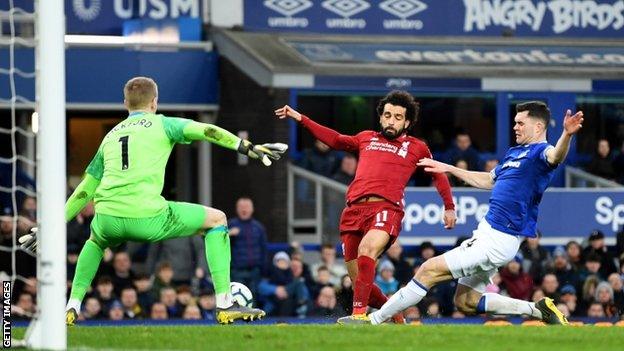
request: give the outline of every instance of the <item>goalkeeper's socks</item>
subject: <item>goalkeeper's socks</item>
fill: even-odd
[[[205,247],[206,257],[215,289],[216,301],[217,308],[224,309],[232,306],[232,300],[230,292],[230,263],[231,257],[230,240],[226,226],[223,225],[214,227],[207,231],[205,235]]]
[[[88,288],[89,288],[98,269],[104,253],[104,250],[92,240],[88,239],[85,243],[79,255],[74,278],[72,284],[70,299],[74,299],[80,303],[83,300]],[[80,309],[80,305],[78,304],[77,313]]]
[[[73,298],[70,298],[66,306],[66,311],[70,310],[72,308],[75,310],[78,315],[80,314],[81,310],[81,301],[77,299]]]
[[[479,301],[476,313],[486,313],[500,315],[527,315],[541,319],[543,314],[535,307],[535,303],[508,297],[494,293],[484,293]]]
[[[366,256],[361,256],[357,258],[358,272],[354,287],[353,310],[353,314],[364,314],[366,313],[375,273],[375,261],[373,258]]]
[[[394,315],[420,302],[426,295],[428,290],[420,283],[413,278],[406,286],[402,288],[389,298],[387,302],[377,311],[370,314],[369,317],[372,324],[379,324],[389,319]]]

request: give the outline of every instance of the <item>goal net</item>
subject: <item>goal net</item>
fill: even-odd
[[[3,290],[3,347],[24,346],[37,349],[66,349],[66,331],[64,321],[66,285],[66,238],[63,206],[66,194],[65,165],[65,80],[64,57],[64,2],[60,0],[6,0],[0,2],[0,233],[0,278]],[[28,234],[32,227],[39,227],[36,255],[20,248],[18,241],[20,236]],[[26,323],[29,327],[21,340],[15,339],[15,327]]]

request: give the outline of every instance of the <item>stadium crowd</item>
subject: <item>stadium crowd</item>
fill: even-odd
[[[113,250],[107,250],[93,285],[83,304],[82,319],[195,319],[214,320],[215,297],[203,254],[203,241],[190,237],[149,244],[129,243]],[[246,284],[253,292],[256,305],[265,309],[271,317],[318,317],[335,318],[351,313],[352,283],[333,243],[322,245],[319,250],[306,250],[296,242],[290,243],[287,250],[270,252],[265,227],[253,217],[253,201],[245,196],[236,202],[236,215],[229,222],[232,245],[232,280]],[[552,297],[568,317],[624,318],[624,231],[618,232],[616,246],[607,248],[603,232],[594,231],[582,242],[571,241],[566,245],[548,249],[540,244],[540,239],[525,239],[517,256],[495,276],[486,291],[502,293],[515,298],[537,301],[544,296]],[[376,281],[385,294],[391,295],[411,279],[415,271],[425,260],[442,252],[429,242],[423,242],[420,246],[407,252],[397,242],[378,260]],[[18,249],[16,258],[17,274],[25,278],[17,281],[13,292],[13,318],[29,318],[35,310],[36,300],[35,259]],[[407,318],[465,317],[452,305],[456,282],[452,281],[435,287],[419,305],[404,311]],[[67,258],[68,288],[73,277],[80,248],[89,235],[89,224],[94,215],[93,206],[87,206],[68,226],[68,253]],[[27,198],[20,213],[17,231],[23,235],[34,222],[36,203],[33,198]],[[1,216],[1,245],[10,247],[12,243],[12,216]],[[11,267],[11,254],[3,251],[0,255],[0,267]],[[2,279],[9,279],[7,270]]]

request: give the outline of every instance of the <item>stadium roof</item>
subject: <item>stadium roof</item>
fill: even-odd
[[[398,78],[505,79],[512,83],[514,79],[535,79],[543,82],[561,80],[563,84],[548,85],[548,90],[582,90],[591,89],[591,80],[624,80],[624,40],[585,40],[529,38],[486,38],[367,36],[315,35],[263,33],[216,29],[213,33],[213,39],[219,52],[262,86],[284,88],[314,88],[319,77],[393,77]]]

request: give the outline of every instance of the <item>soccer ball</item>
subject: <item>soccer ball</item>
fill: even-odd
[[[241,283],[235,282],[231,282],[230,285],[231,294],[234,301],[237,302],[240,306],[253,307],[253,297],[252,293],[247,286]]]

